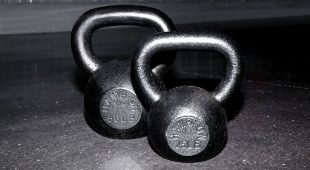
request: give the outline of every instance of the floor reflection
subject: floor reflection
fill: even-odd
[[[119,155],[107,161],[105,161],[99,169],[106,170],[116,170],[120,169],[125,170],[141,170],[145,169],[141,166],[140,166],[138,162],[129,155]]]

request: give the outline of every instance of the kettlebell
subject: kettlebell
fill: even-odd
[[[132,25],[148,27],[158,32],[169,32],[174,30],[174,26],[170,18],[160,11],[156,9],[142,6],[126,5],[116,5],[92,9],[81,15],[73,27],[71,37],[72,51],[76,62],[83,70],[92,75],[87,84],[84,94],[85,117],[89,125],[97,132],[104,136],[112,138],[135,138],[145,136],[146,128],[146,111],[137,97],[132,87],[130,69],[132,55],[123,60],[114,60],[105,63],[97,58],[92,49],[91,38],[94,31],[102,27],[121,25]],[[153,68],[154,73],[158,84],[162,84],[160,79],[172,62],[174,57],[168,57],[161,55]]]
[[[227,118],[223,106],[237,89],[241,82],[242,64],[240,56],[232,40],[220,34],[194,33],[160,33],[144,39],[136,50],[132,62],[132,78],[134,87],[138,96],[143,99],[144,103],[149,109],[149,114],[147,122],[148,126],[148,135],[150,143],[157,153],[166,158],[174,161],[189,162],[194,162],[206,160],[213,157],[221,151],[225,144],[227,139]],[[155,82],[150,67],[150,63],[156,53],[163,51],[169,51],[171,50],[209,50],[217,52],[224,56],[226,63],[226,69],[227,73],[215,90],[210,92],[195,86],[179,86],[172,88],[167,91],[162,91]]]

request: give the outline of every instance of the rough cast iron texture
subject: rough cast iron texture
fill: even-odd
[[[72,45],[72,49],[76,63],[87,72],[94,75],[89,81],[85,91],[85,113],[88,121],[96,131],[106,136],[114,138],[130,138],[141,137],[145,132],[145,110],[135,94],[131,84],[130,69],[131,55],[125,61],[113,61],[105,63],[98,59],[95,55],[92,48],[91,39],[93,32],[99,28],[103,27],[119,25],[134,25],[148,27],[160,32],[169,32],[174,30],[174,26],[170,18],[160,11],[152,8],[140,6],[126,5],[120,5],[118,6],[111,6],[93,9],[86,12],[79,18],[73,28],[71,41]],[[153,69],[158,78],[167,68],[168,64],[172,62],[174,57],[172,57],[168,60],[158,60],[160,64]]]
[[[137,48],[132,61],[132,76],[134,88],[141,99],[150,109],[147,123],[148,127],[148,134],[150,142],[156,151],[161,155],[171,160],[189,162],[201,161],[209,159],[217,154],[223,148],[226,141],[226,114],[221,105],[228,101],[238,88],[241,82],[242,72],[242,64],[240,55],[233,42],[224,36],[215,34],[173,33],[159,33],[144,40]],[[226,60],[226,75],[216,89],[210,93],[198,87],[192,86],[181,86],[173,88],[167,91],[161,91],[153,77],[150,64],[154,54],[164,50],[202,50],[215,51],[223,55]]]
[[[207,161],[196,163],[182,163],[170,161],[161,157],[152,150],[146,138],[127,140],[112,139],[101,136],[91,129],[83,116],[83,91],[88,80],[75,65],[70,47],[70,33],[8,35],[0,37],[0,158],[0,167],[4,169],[99,169],[123,169],[144,170],[156,169],[231,170],[293,169],[308,170],[310,166],[309,156],[310,152],[310,106],[309,71],[308,67],[309,57],[307,46],[308,34],[309,27],[297,26],[290,27],[260,28],[253,30],[243,30],[236,32],[234,37],[243,49],[247,50],[244,57],[246,78],[241,88],[242,93],[235,99],[228,103],[234,107],[226,109],[228,120],[228,138],[227,143],[221,153],[215,157]],[[138,28],[131,28],[120,31],[114,30],[96,31],[93,41],[95,52],[112,55],[104,56],[104,60],[110,57],[121,58],[129,54],[139,40],[143,38],[148,33]],[[194,57],[182,52],[185,64],[177,66],[184,70],[186,66],[189,73],[183,79],[170,80],[174,85],[193,84],[212,90],[209,83],[197,78],[197,73],[211,75],[215,72],[212,67],[208,67],[212,72],[204,70],[188,70],[190,66],[205,68],[205,64],[210,63],[204,55],[200,58],[198,63],[186,61],[184,59]],[[120,39],[127,46],[118,46]],[[185,31],[193,30],[193,26],[189,25]],[[106,37],[112,41],[106,42]],[[262,71],[266,74],[257,74]]]

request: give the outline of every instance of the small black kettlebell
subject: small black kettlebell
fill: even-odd
[[[213,157],[221,151],[225,144],[227,139],[227,127],[226,129],[227,120],[225,111],[222,106],[233,94],[240,84],[242,70],[241,59],[232,41],[220,35],[208,34],[164,33],[159,33],[142,41],[139,47],[137,48],[132,61],[132,72],[133,84],[137,94],[145,102],[146,106],[150,106],[148,121],[148,130],[149,140],[154,149],[165,158],[176,161],[191,162],[206,160]],[[150,67],[150,63],[154,55],[159,52],[169,50],[210,50],[218,52],[224,56],[226,60],[226,68],[227,74],[215,90],[211,92],[209,92],[199,87],[191,86],[181,86],[175,87],[167,91],[162,91],[155,82]]]
[[[145,135],[146,129],[146,112],[136,95],[132,87],[130,70],[131,56],[124,60],[115,60],[105,63],[96,58],[92,49],[91,38],[94,31],[102,27],[121,25],[133,25],[150,27],[158,32],[169,32],[174,30],[174,26],[171,20],[162,12],[156,9],[142,6],[124,5],[103,7],[90,10],[83,14],[76,22],[72,30],[71,39],[72,49],[76,63],[84,70],[93,75],[88,82],[84,95],[85,111],[85,118],[93,128],[99,133],[105,136],[113,138],[135,138]],[[159,78],[173,61],[173,57],[166,60],[164,59],[165,55],[162,55],[156,64],[153,69],[159,84]]]

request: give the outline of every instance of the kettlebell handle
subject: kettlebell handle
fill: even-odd
[[[232,41],[219,34],[205,34],[183,33],[158,33],[143,40],[137,48],[134,54],[134,57],[132,61],[132,77],[139,88],[135,88],[141,97],[149,106],[159,100],[162,92],[156,84],[152,75],[150,64],[153,56],[160,51],[179,50],[210,50],[218,52],[224,56],[226,61],[226,75],[217,87],[212,93],[215,98],[222,104],[226,102],[240,84],[242,75],[242,62],[238,51]]]
[[[87,72],[92,74],[102,65],[98,59],[96,59],[95,55],[92,48],[91,39],[93,32],[99,28],[103,27],[119,25],[132,25],[143,26],[152,28],[156,31],[161,32],[166,32],[173,31],[174,27],[172,22],[169,17],[162,12],[156,9],[148,7],[132,5],[116,5],[112,6],[97,8],[93,9],[86,12],[79,18],[72,29],[71,40],[72,49],[74,57],[78,65],[82,68]]]

